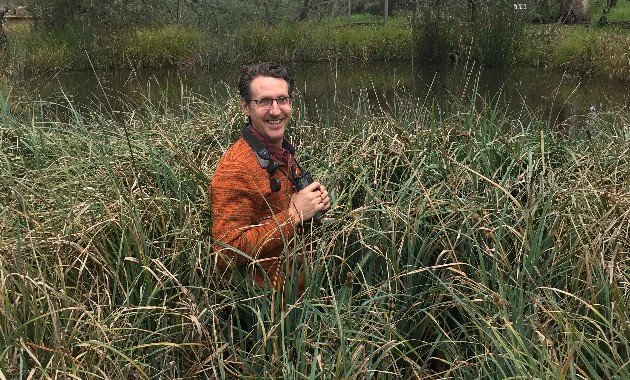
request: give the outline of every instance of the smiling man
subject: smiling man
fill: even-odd
[[[301,258],[291,243],[297,232],[298,226],[330,208],[330,199],[324,186],[317,182],[300,181],[302,171],[295,158],[295,150],[284,136],[291,117],[292,105],[293,80],[282,65],[271,63],[261,63],[244,68],[240,76],[238,85],[242,111],[249,121],[243,128],[241,136],[223,155],[214,174],[211,185],[212,215],[213,222],[212,230],[217,256],[216,265],[224,271],[235,268],[248,271],[256,283],[263,287],[281,288],[291,273],[287,269],[301,264]],[[303,291],[303,283],[298,273],[298,293]]]

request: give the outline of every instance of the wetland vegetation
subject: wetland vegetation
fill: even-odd
[[[13,79],[31,71],[210,65],[259,59],[343,63],[382,60],[466,60],[481,65],[522,64],[555,68],[574,74],[629,79],[628,30],[591,26],[529,25],[504,16],[502,24],[452,22],[447,13],[435,11],[416,18],[393,15],[387,24],[375,25],[372,16],[354,16],[354,25],[342,18],[267,24],[248,20],[230,31],[219,28],[223,20],[211,18],[214,32],[181,24],[147,25],[130,31],[120,27],[86,36],[84,29],[9,30],[0,84],[0,379],[55,378],[118,379],[270,378],[339,379],[494,379],[501,378],[590,379],[630,379],[630,110],[624,105],[586,114],[579,122],[560,125],[524,105],[517,116],[477,91],[474,80],[462,84],[463,91],[438,104],[412,93],[400,93],[387,105],[364,97],[352,103],[336,103],[334,123],[323,109],[298,104],[289,134],[303,164],[329,188],[333,204],[324,221],[304,231],[307,289],[298,299],[291,283],[281,295],[253,286],[244,278],[222,278],[215,272],[208,190],[213,170],[226,147],[238,137],[243,119],[237,99],[217,92],[237,93],[230,85],[216,86],[216,97],[183,92],[177,100],[148,98],[115,112],[106,107],[84,108],[68,98],[53,102],[15,97],[10,90]]]
[[[286,63],[315,62],[332,62],[339,63],[388,61],[449,63],[455,60],[468,60],[482,66],[525,66],[564,71],[575,75],[630,80],[630,63],[627,58],[630,41],[630,30],[625,26],[630,20],[630,3],[623,1],[606,13],[608,25],[598,25],[597,20],[604,4],[591,1],[593,20],[587,25],[568,26],[557,23],[532,24],[530,20],[538,15],[533,11],[521,11],[504,4],[487,5],[472,20],[466,6],[426,7],[417,12],[395,12],[384,25],[381,17],[367,14],[353,14],[351,18],[313,17],[299,22],[287,16],[271,23],[267,20],[233,15],[238,22],[234,24],[226,20],[183,22],[148,21],[135,26],[125,24],[105,27],[92,19],[92,29],[86,30],[86,19],[79,25],[71,23],[62,27],[57,23],[44,28],[30,28],[31,22],[5,25],[8,40],[1,64],[4,76],[15,77],[27,72],[70,70],[99,70],[124,68],[193,67],[222,65],[228,62],[279,61]]]
[[[439,113],[418,99],[400,97],[396,113],[374,116],[374,104],[348,105],[342,124],[329,125],[299,113],[290,132],[303,161],[316,177],[329,185],[334,204],[325,221],[307,232],[317,243],[307,251],[308,286],[304,297],[296,299],[289,286],[285,294],[272,294],[239,281],[220,280],[214,271],[207,190],[214,166],[225,147],[236,138],[242,119],[236,99],[225,103],[188,96],[172,106],[149,103],[115,116],[97,111],[79,113],[72,103],[50,107],[43,103],[14,104],[4,97],[0,117],[2,195],[0,289],[0,372],[6,378],[245,378],[530,378],[623,379],[629,376],[630,195],[630,117],[627,109],[593,115],[581,130],[558,132],[542,120],[514,119],[489,104],[480,111],[471,99],[451,99],[449,113]]]

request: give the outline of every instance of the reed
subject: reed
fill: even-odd
[[[552,67],[562,69],[572,74],[615,77],[625,81],[630,77],[630,64],[625,57],[622,47],[630,46],[630,34],[625,31],[616,31],[597,29],[574,28],[560,34],[558,38],[553,40],[552,51],[550,62]]]
[[[348,24],[335,19],[297,23],[283,23],[272,27],[261,23],[251,23],[235,31],[232,42],[233,50],[227,57],[234,57],[235,53],[247,60],[256,59],[262,61],[266,60],[292,62],[313,62],[326,61],[355,62],[402,61],[411,60],[411,32],[404,19],[394,19],[390,24]]]
[[[180,25],[168,25],[158,28],[145,28],[120,32],[113,35],[102,35],[94,42],[96,62],[99,67],[147,67],[151,68],[160,67],[174,67],[199,66],[204,64],[205,51],[209,50],[206,37],[201,31]],[[107,61],[114,58],[112,62]]]
[[[520,53],[524,48],[523,44],[526,39],[524,15],[507,7],[480,7],[473,15],[464,4],[453,7],[427,7],[423,9],[414,24],[413,45],[416,58],[422,61],[439,62],[455,62],[461,59],[468,59],[488,67],[509,66],[520,62]]]
[[[271,26],[262,23],[250,22],[219,35],[200,29],[179,24],[148,28],[135,28],[93,35],[81,30],[69,27],[46,33],[28,30],[10,32],[8,54],[0,58],[0,67],[13,78],[19,78],[27,72],[69,70],[126,68],[197,67],[220,65],[226,62],[239,63],[252,61],[315,62],[329,61],[334,63],[391,61],[406,62],[416,60],[446,63],[462,60],[485,66],[509,66],[522,65],[553,68],[574,74],[630,80],[630,67],[626,55],[630,37],[624,29],[575,27],[556,25],[527,25],[525,16],[510,9],[485,9],[472,19],[466,7],[461,4],[452,10],[448,8],[425,9],[416,19],[398,14],[385,25],[373,22],[365,23],[358,18],[352,24],[338,18],[300,22],[284,22]]]
[[[26,72],[122,68],[199,66],[205,63],[206,52],[210,54],[206,37],[199,31],[179,25],[169,25],[162,27],[135,29],[97,34],[92,34],[80,29],[67,27],[45,32],[34,30],[27,30],[9,34],[9,42],[8,55],[2,59],[0,63],[18,77]]]
[[[630,374],[628,233],[630,212],[628,109],[593,116],[589,121],[590,136],[555,131],[538,119],[516,119],[491,103],[482,102],[472,89],[469,96],[456,97],[443,107],[401,93],[393,113],[375,104],[339,105],[337,120],[316,118],[300,111],[291,132],[303,163],[329,188],[334,205],[321,225],[313,226],[297,244],[306,252],[307,293],[297,300],[292,282],[282,294],[254,287],[246,278],[221,279],[214,269],[207,190],[214,167],[225,148],[236,138],[242,121],[237,100],[203,99],[187,93],[179,102],[149,101],[120,115],[80,108],[71,102],[19,104],[0,108],[2,218],[0,222],[0,374],[7,378],[75,376],[82,378],[374,378],[627,378]]]
[[[414,24],[413,35],[415,57],[421,61],[432,62],[443,62],[448,60],[449,54],[458,54],[457,47],[456,37],[453,33],[453,28],[448,25],[450,20],[452,23],[452,18],[446,10],[438,8],[423,13],[419,20]]]

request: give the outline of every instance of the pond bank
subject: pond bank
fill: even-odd
[[[34,72],[97,69],[188,67],[201,67],[229,63],[239,64],[256,60],[271,60],[289,63],[322,62],[416,62],[429,59],[434,63],[449,63],[455,60],[472,60],[483,66],[513,66],[536,67],[565,72],[575,76],[630,81],[630,61],[627,56],[630,39],[630,32],[616,29],[581,26],[541,25],[523,25],[522,29],[510,29],[510,39],[503,42],[508,45],[481,46],[473,40],[493,40],[505,31],[499,27],[475,30],[469,25],[450,25],[449,29],[439,28],[427,36],[427,31],[410,24],[408,19],[394,19],[386,25],[349,25],[334,21],[315,23],[308,22],[277,25],[273,27],[253,24],[245,26],[231,33],[215,36],[181,25],[170,25],[165,27],[127,31],[87,37],[77,30],[63,30],[46,34],[24,29],[7,33],[9,37],[8,56],[0,60],[0,72],[8,76]],[[440,46],[428,46],[427,40],[432,41]]]

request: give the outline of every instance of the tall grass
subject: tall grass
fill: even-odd
[[[345,105],[337,123],[321,122],[301,112],[291,132],[302,162],[329,188],[334,203],[323,224],[311,227],[297,244],[305,251],[307,290],[298,300],[291,282],[284,293],[269,292],[238,276],[223,279],[214,269],[207,188],[218,157],[237,136],[241,120],[238,103],[183,96],[179,104],[149,103],[120,115],[80,110],[72,102],[19,104],[0,108],[2,218],[0,222],[0,373],[7,378],[309,378],[363,379],[368,378],[626,378],[630,375],[628,234],[630,213],[628,148],[630,137],[628,109],[590,118],[591,139],[579,135],[570,139],[539,120],[514,119],[490,102],[478,108],[476,96],[454,99],[444,108],[402,95],[394,113],[384,113],[376,104]]]
[[[553,53],[551,59],[552,67],[561,68],[566,71],[581,75],[590,74],[595,76],[614,77],[623,80],[630,80],[630,65],[625,54],[617,48],[621,46],[630,46],[630,33],[598,29],[575,28],[561,34],[560,38],[554,40],[552,49]]]
[[[627,23],[630,19],[630,5],[626,2],[618,1],[614,8],[609,8],[604,4],[608,3],[599,4],[595,3],[590,6],[591,21],[594,25],[598,22],[600,17],[603,15],[605,16],[608,22],[617,23]]]
[[[127,30],[93,35],[82,30],[66,27],[51,31],[30,30],[12,34],[9,39],[8,59],[3,63],[10,67],[14,73],[19,74],[26,72],[72,70],[126,68],[189,66],[198,66],[205,63],[206,52],[210,49],[207,44],[205,36],[199,31],[179,25],[169,25],[161,27]]]
[[[508,7],[482,7],[473,19],[464,5],[453,8],[433,7],[423,10],[415,20],[404,15],[396,15],[387,24],[355,22],[349,24],[345,19],[329,19],[279,23],[273,26],[251,22],[219,35],[178,24],[152,28],[132,29],[96,35],[68,27],[48,32],[25,30],[9,34],[8,57],[0,57],[0,67],[16,76],[31,71],[45,71],[124,68],[197,67],[254,61],[311,62],[331,61],[336,63],[353,62],[366,63],[384,61],[408,62],[415,60],[445,63],[455,60],[468,60],[484,66],[510,66],[519,65],[549,67],[579,75],[616,78],[623,81],[630,79],[630,64],[627,59],[628,33],[618,29],[577,27],[554,25],[526,25],[527,15]]]
[[[511,8],[504,6],[492,7],[480,6],[473,16],[467,8],[462,6],[458,8],[444,7],[428,7],[423,10],[414,26],[414,46],[416,57],[422,61],[441,62],[466,58],[474,61],[485,66],[509,66],[517,62],[522,43],[526,37],[524,30],[524,16]]]
[[[415,55],[420,61],[433,62],[442,62],[448,60],[449,54],[456,51],[456,38],[453,34],[453,28],[449,27],[450,22],[453,22],[454,17],[442,8],[428,10],[422,14],[418,22],[414,24],[414,32],[413,36],[414,42],[414,51]]]

